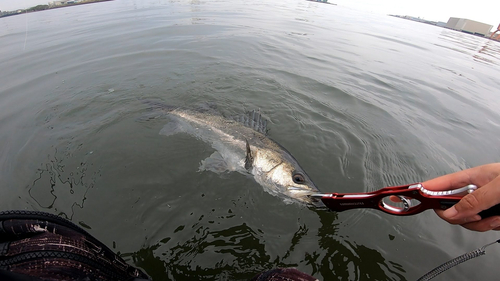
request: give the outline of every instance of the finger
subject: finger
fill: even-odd
[[[402,202],[402,201],[399,197],[392,195],[388,198],[393,202],[398,203]]]
[[[449,190],[456,189],[462,187],[471,183],[470,174],[471,171],[467,170],[463,170],[458,172],[442,176],[423,182],[422,184],[426,189],[431,190]]]
[[[465,196],[456,204],[447,210],[446,210],[441,214],[448,220],[456,221],[465,218],[472,217],[480,212],[500,203],[500,177],[498,177],[493,180],[487,184],[473,192]]]
[[[500,216],[496,216],[487,218],[481,220],[479,216],[476,218],[465,218],[459,221],[450,221],[446,218],[442,216],[443,210],[435,210],[438,216],[452,224],[457,224],[462,226],[470,230],[477,231],[481,232],[491,230],[500,230]]]
[[[500,217],[498,216],[488,218],[481,220],[479,216],[472,218],[464,218],[459,221],[451,221],[446,218],[442,216],[443,210],[435,210],[438,216],[452,224],[460,225],[465,228],[474,231],[482,232],[490,230],[500,230]]]
[[[494,216],[496,217],[492,217],[481,220],[476,222],[472,222],[464,224],[462,224],[463,227],[474,231],[483,232],[491,230],[499,230],[500,228],[500,216]]]
[[[451,224],[464,225],[464,224],[474,222],[482,220],[480,216],[476,214],[468,217],[466,217],[455,219],[450,219],[444,215],[443,216],[444,211],[442,210],[437,209],[435,210],[434,210],[439,217],[444,220]]]
[[[500,163],[492,163],[464,170],[450,174],[439,177],[426,181],[422,183],[426,189],[433,190],[449,190],[459,188],[469,184],[474,184],[480,187],[486,184],[500,175]]]

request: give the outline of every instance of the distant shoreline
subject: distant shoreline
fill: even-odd
[[[389,16],[398,18],[412,21],[431,25],[438,27],[456,31],[464,33],[481,38],[483,38],[499,42],[500,40],[494,39],[490,37],[492,33],[490,28],[489,34],[476,33],[464,30],[460,30],[452,28],[446,26],[444,22],[441,22],[444,24],[438,24],[438,22],[431,21],[413,17],[406,16],[394,15],[389,14]]]
[[[112,0],[87,0],[89,1],[75,3],[60,5],[51,7],[48,5],[39,5],[25,9],[17,9],[13,11],[5,11],[0,14],[0,18],[24,14],[28,13],[44,11],[54,9],[64,8],[69,7],[83,5],[96,3],[103,2],[114,1]]]
[[[333,5],[338,5],[335,3],[330,3],[326,1],[314,0],[308,0],[306,1],[321,3]]]

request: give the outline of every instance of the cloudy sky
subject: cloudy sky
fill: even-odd
[[[386,14],[409,15],[419,17],[430,20],[446,22],[449,17],[460,17],[478,21],[493,25],[495,30],[500,21],[500,1],[494,0],[471,0],[467,1],[453,0],[416,0],[412,1],[402,0],[329,0],[329,2],[344,6],[368,11],[376,13]],[[40,0],[0,0],[0,10],[13,10],[21,8],[31,7],[40,4],[47,4],[48,1]],[[249,3],[253,0],[247,0]]]

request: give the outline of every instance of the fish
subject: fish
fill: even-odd
[[[228,172],[238,172],[245,175],[249,175],[269,193],[282,198],[284,202],[304,204],[310,207],[325,208],[321,201],[310,195],[320,192],[311,179],[293,156],[282,146],[267,136],[267,119],[263,118],[260,111],[250,111],[245,114],[234,116],[230,118],[225,117],[210,106],[199,110],[167,106],[162,107],[169,120],[158,134],[165,136],[170,136],[180,133],[186,133],[210,145],[215,151],[207,158],[201,161],[199,171],[209,171],[221,174]]]

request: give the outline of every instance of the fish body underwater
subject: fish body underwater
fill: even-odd
[[[200,171],[206,170],[221,174],[221,173],[235,171],[246,175],[250,175],[270,194],[283,198],[285,202],[296,202],[304,204],[310,207],[324,207],[322,202],[309,196],[319,192],[313,182],[290,153],[280,145],[266,136],[266,130],[267,120],[261,117],[260,113],[254,111],[236,117],[232,119],[226,118],[214,110],[209,109],[201,110],[194,110],[164,106],[162,109],[166,111],[169,122],[160,130],[161,135],[169,136],[179,133],[187,133],[211,145],[216,150],[211,156],[201,162]]]

